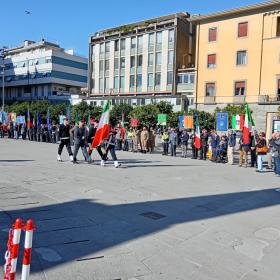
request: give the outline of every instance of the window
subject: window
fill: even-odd
[[[126,77],[122,76],[120,78],[120,88],[122,88],[122,90],[125,86],[125,78]]]
[[[216,84],[214,83],[206,83],[206,96],[208,97],[212,97],[216,95]]]
[[[100,54],[104,53],[105,49],[105,44],[103,43],[101,44],[100,45]]]
[[[247,63],[247,51],[238,51],[237,53],[237,57],[236,64],[239,65],[246,65]]]
[[[248,32],[248,22],[242,22],[244,23],[239,23],[238,26],[238,37],[246,37]]]
[[[109,60],[105,60],[105,71],[108,71],[109,69]]]
[[[216,28],[211,28],[209,29],[209,33],[208,37],[209,36],[208,38],[209,42],[213,42],[217,41],[217,28],[215,27]]]
[[[120,77],[116,76],[114,78],[114,89],[118,89],[119,87],[119,78]]]
[[[153,73],[149,73],[148,76],[148,87],[153,87],[154,85],[154,74]]]
[[[276,36],[279,37],[280,35],[280,17],[277,17],[277,25]]]
[[[156,55],[156,65],[161,65],[161,52],[157,52]]]
[[[104,60],[100,60],[99,63],[99,71],[104,71]]]
[[[183,84],[184,80],[184,75],[180,75],[180,73],[177,78],[177,83],[179,84]]]
[[[154,33],[150,33],[149,36],[149,45],[152,46],[154,45],[155,41],[155,34]]]
[[[110,42],[106,42],[105,45],[105,51],[106,53],[110,52]]]
[[[148,56],[148,66],[152,66],[154,63],[154,54],[153,53],[149,53]]]
[[[207,67],[210,68],[215,68],[216,66],[216,54],[212,54],[208,55],[207,63]]]
[[[46,63],[51,63],[52,61],[51,57],[46,57]]]
[[[170,71],[168,72],[167,73],[167,85],[172,85],[173,83],[173,73],[174,72]]]
[[[131,40],[131,49],[135,49],[136,47],[136,37],[132,37]]]
[[[141,87],[142,85],[142,74],[138,74],[137,77],[137,82],[136,80],[137,84],[137,87]]]
[[[109,87],[109,77],[105,77],[105,89],[108,89]]]
[[[120,45],[121,50],[125,50],[125,39],[121,39],[121,44],[120,42],[121,47]]]
[[[119,51],[119,40],[116,40],[114,43],[114,47],[115,51]]]
[[[138,36],[138,48],[140,48],[140,50],[143,46],[143,36]]]
[[[168,51],[168,63],[169,65],[173,65],[174,59],[174,51],[172,50],[173,51]]]
[[[92,87],[94,90],[95,86],[95,79],[93,77],[91,81],[92,83]]]
[[[135,85],[135,76],[134,75],[130,75],[130,87],[134,87]]]
[[[175,32],[173,28],[172,30],[169,30],[168,39],[169,43],[173,43],[174,41]]]
[[[157,32],[156,35],[156,42],[157,44],[161,44],[162,42],[162,32]]]
[[[278,79],[277,82],[277,87],[278,85],[277,92],[277,96],[279,101],[280,101],[279,97],[280,99],[280,79]]]
[[[136,63],[136,61],[135,56],[131,56],[130,59],[130,67],[133,68],[135,67]]]
[[[158,86],[160,85],[161,81],[161,73],[156,73],[155,76],[155,85]]]
[[[244,96],[245,94],[246,89],[245,82],[246,81],[237,81],[239,82],[235,82],[235,96]]]
[[[104,79],[103,78],[99,78],[99,86],[100,90],[103,90],[104,88]]]
[[[193,74],[189,74],[189,82],[192,84],[194,84],[195,75]]]
[[[114,69],[117,70],[119,69],[119,58],[114,58]]]
[[[137,61],[137,65],[140,66],[142,66],[143,60],[143,56],[142,55],[138,55]]]
[[[121,57],[120,62],[122,70],[123,69],[125,68],[125,57]]]

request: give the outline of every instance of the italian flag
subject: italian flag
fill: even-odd
[[[92,149],[97,147],[101,144],[104,139],[108,138],[109,130],[109,101],[107,101],[104,106],[103,108],[103,112],[101,116],[97,130],[91,146]]]
[[[237,130],[243,130],[244,124],[244,115],[233,115],[232,118],[232,129]]]
[[[196,149],[200,149],[201,147],[200,129],[199,125],[198,116],[197,114],[196,117],[196,128],[194,138],[194,145]]]
[[[251,117],[251,112],[249,108],[248,104],[246,104],[246,111],[244,124],[243,131],[243,143],[245,144],[249,144],[250,140],[250,132],[254,126],[254,122],[252,116]]]

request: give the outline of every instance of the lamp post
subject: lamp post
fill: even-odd
[[[2,59],[2,64],[3,62],[2,69],[2,112],[4,112],[5,102],[5,65],[4,61],[6,53],[6,51],[7,47],[4,47],[0,49],[0,56]]]

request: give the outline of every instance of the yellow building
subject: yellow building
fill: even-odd
[[[253,115],[259,128],[264,129],[280,105],[280,1],[272,1],[212,14],[199,16],[193,16],[190,21],[197,26],[196,53],[197,79],[196,84],[196,100],[198,109],[202,109],[207,111],[211,111],[218,107],[223,107],[229,104],[234,104],[239,105],[248,102],[253,111]]]

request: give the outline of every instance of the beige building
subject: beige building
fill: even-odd
[[[197,27],[196,50],[197,81],[196,82],[196,101],[198,109],[211,111],[218,107],[223,107],[229,104],[239,105],[248,102],[253,111],[257,126],[261,129],[268,127],[273,115],[277,110],[280,104],[280,1],[272,1],[208,15],[200,16],[194,16],[190,19]]]

